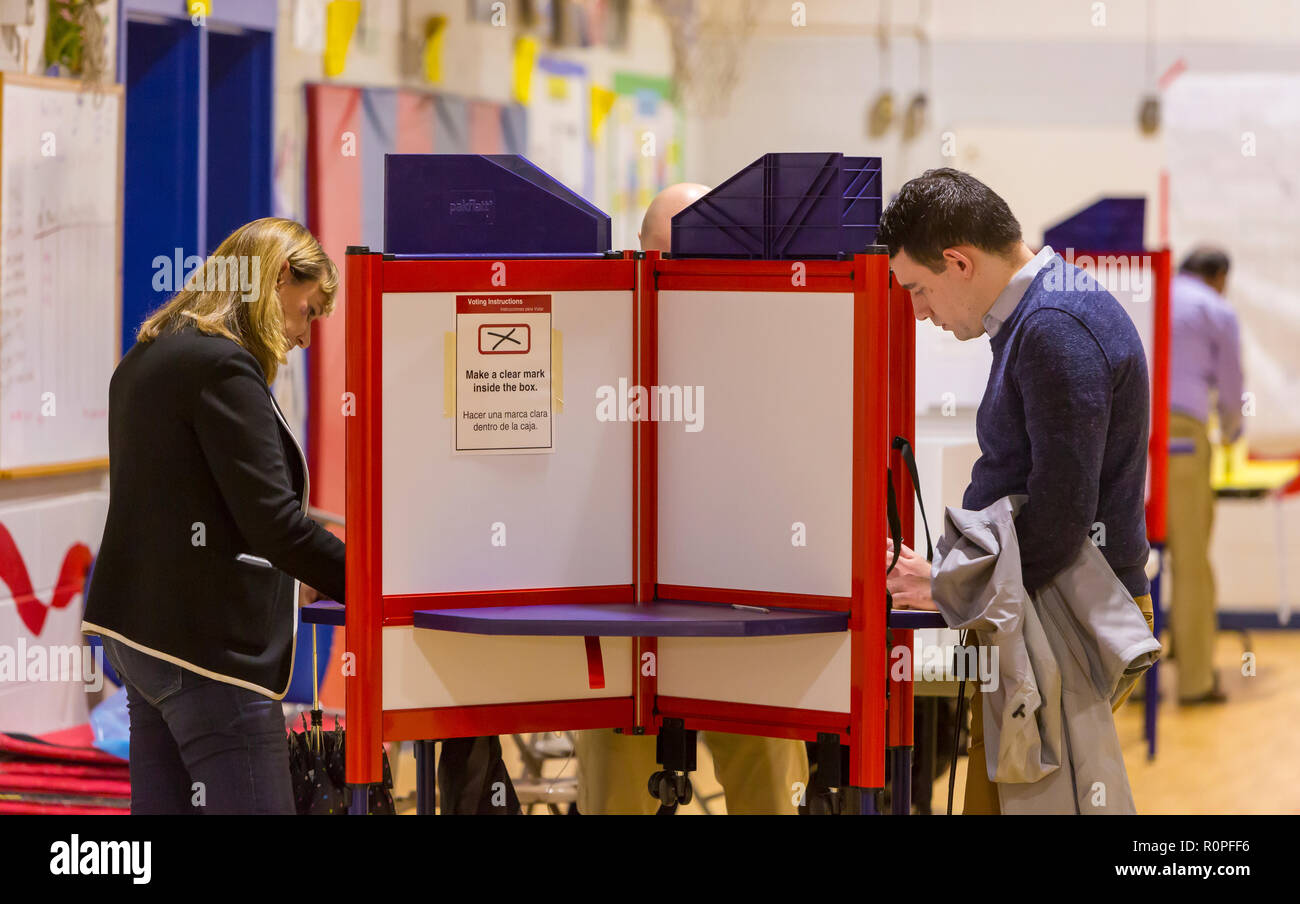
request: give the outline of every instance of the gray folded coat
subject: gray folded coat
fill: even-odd
[[[1138,606],[1090,539],[1085,539],[1075,560],[1032,596],[1024,588],[1014,518],[1027,497],[1007,496],[978,512],[948,508],[932,571],[932,595],[950,628],[974,630],[978,643],[994,647],[996,688],[985,690],[983,722],[989,780],[996,782],[1002,813],[1136,813],[1111,708],[1161,652]]]

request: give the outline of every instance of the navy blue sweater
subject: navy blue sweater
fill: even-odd
[[[977,432],[981,455],[974,466],[962,507],[977,511],[1010,494],[1027,494],[1028,500],[1016,520],[1025,587],[1033,592],[1073,561],[1083,541],[1092,536],[1120,580],[1134,597],[1150,592],[1144,569],[1148,554],[1144,506],[1149,424],[1149,381],[1144,350],[1134,324],[1119,303],[1086,274],[1064,263],[1059,255],[1038,273],[1020,302],[991,341],[993,361],[987,388],[978,410]],[[1074,271],[1074,283],[1060,277],[1066,267]]]

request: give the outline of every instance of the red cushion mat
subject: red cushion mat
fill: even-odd
[[[125,761],[93,747],[71,746],[52,744],[31,736],[12,733],[0,733],[0,756],[27,757],[45,760],[57,760],[87,763],[121,764]]]
[[[0,775],[0,792],[13,791],[24,791],[56,793],[61,792],[81,796],[104,796],[130,798],[130,783],[128,779],[90,779],[78,777],[33,774],[27,775],[10,775]]]
[[[8,761],[0,760],[0,776],[13,775],[34,775],[75,777],[89,779],[128,780],[129,772],[127,765],[90,765],[70,764],[42,761]]]
[[[130,808],[82,806],[84,805],[28,801],[12,801],[0,800],[0,815],[130,815]]]

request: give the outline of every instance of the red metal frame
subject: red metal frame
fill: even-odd
[[[883,787],[888,657],[884,601],[885,473],[890,431],[911,436],[912,347],[894,351],[890,323],[910,314],[889,291],[888,260],[884,254],[860,255],[849,261],[806,261],[801,286],[791,284],[792,262],[665,260],[655,252],[601,261],[491,260],[424,261],[386,259],[377,254],[348,255],[347,385],[357,404],[347,429],[347,644],[356,661],[347,679],[347,782],[357,784],[381,780],[380,741],[619,726],[655,732],[666,718],[683,718],[687,727],[812,740],[829,731],[850,744],[850,782],[861,787]],[[720,588],[688,588],[656,584],[657,430],[652,421],[634,423],[634,571],[630,585],[479,592],[383,595],[381,582],[382,296],[390,292],[473,292],[574,291],[632,288],[636,291],[633,337],[634,379],[639,386],[656,384],[659,289],[852,292],[854,296],[852,542],[851,596],[782,598],[782,605],[848,611],[852,645],[851,710],[849,714],[657,696],[657,674],[642,668],[645,654],[658,654],[655,638],[633,638],[633,695],[622,697],[384,711],[382,705],[381,628],[409,623],[414,609],[575,602],[601,603],[686,598],[724,602],[770,600],[771,595]],[[910,738],[910,711],[905,730],[898,715],[889,739]],[[910,499],[910,482],[898,467],[900,499]]]
[[[884,788],[886,730],[886,690],[888,662],[886,645],[885,574],[886,499],[883,479],[888,451],[888,410],[891,382],[889,368],[889,260],[885,254],[856,257],[862,264],[854,273],[855,304],[853,538],[854,559],[853,604],[850,620],[852,636],[852,670],[850,779],[853,785],[865,788]]]
[[[1148,537],[1153,542],[1162,544],[1166,541],[1167,523],[1167,511],[1171,338],[1171,300],[1172,256],[1168,248],[1149,253],[1156,279],[1154,328],[1155,332],[1153,353],[1154,371],[1151,375],[1153,412],[1150,441],[1151,483],[1151,498],[1146,514]]]
[[[445,609],[535,605],[564,603],[607,604],[633,602],[633,589],[630,585],[600,585],[572,587],[504,590],[498,591],[449,592],[423,594],[389,594],[383,596],[386,625],[410,624],[413,612],[422,609]]]
[[[910,293],[899,285],[890,273],[890,302],[889,343],[890,371],[896,378],[890,382],[889,412],[889,437],[902,436],[915,445],[915,318]],[[901,680],[895,680],[891,669],[887,715],[887,747],[913,746],[913,669],[908,667]],[[902,541],[915,548],[915,511],[912,480],[899,452],[890,447],[890,468],[899,511]],[[890,664],[895,651],[906,649],[908,666],[913,664],[913,630],[890,629]],[[901,378],[897,375],[911,375],[912,379]]]
[[[346,429],[346,521],[349,526],[346,548],[346,580],[345,635],[349,653],[354,657],[351,672],[345,672],[345,705],[348,716],[345,779],[350,785],[382,781],[382,652],[380,628],[384,614],[381,593],[382,531],[380,481],[382,408],[381,383],[380,301],[383,289],[382,257],[377,254],[348,254],[346,272],[348,303],[346,311],[346,382],[354,407]]]
[[[655,599],[655,577],[657,573],[657,422],[647,420],[634,423],[634,480],[633,493],[635,518],[634,547],[634,596],[636,604],[645,604]],[[662,264],[660,251],[649,251],[638,260],[637,299],[634,323],[634,385],[653,386],[658,362],[658,293],[655,272]],[[633,730],[650,733],[655,730],[655,704],[657,695],[658,653],[657,637],[633,638]]]
[[[581,266],[571,266],[575,261],[535,259],[502,259],[445,260],[417,260],[401,259],[384,261],[384,292],[454,292],[465,294],[478,292],[500,294],[516,292],[550,292],[619,289],[630,289],[634,283],[634,262],[623,258],[580,261]]]
[[[385,741],[438,739],[495,735],[556,730],[579,730],[626,725],[631,714],[632,700],[627,697],[605,698],[396,710],[383,711],[383,737]]]
[[[655,269],[657,291],[683,289],[717,288],[726,291],[746,290],[807,292],[812,291],[843,291],[854,276],[855,261],[738,261],[728,260],[660,259]],[[803,286],[792,285],[791,275],[796,264],[803,267]]]
[[[698,730],[706,730],[815,741],[821,733],[837,734],[844,738],[852,732],[848,714],[843,713],[666,696],[660,696],[657,701],[660,719],[669,718],[681,719],[688,727]]]

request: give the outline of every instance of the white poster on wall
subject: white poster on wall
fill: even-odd
[[[1252,395],[1254,416],[1246,418],[1246,437],[1253,451],[1284,456],[1300,452],[1300,358],[1300,259],[1294,251],[1300,242],[1300,170],[1300,76],[1259,74],[1188,74],[1178,77],[1166,92],[1164,129],[1169,171],[1170,235],[1176,263],[1198,243],[1222,246],[1232,258],[1226,295],[1239,320],[1246,391]]]
[[[47,500],[8,502],[0,506],[0,730],[36,735],[67,729],[87,722],[92,693],[105,687],[101,658],[90,650],[80,629],[84,610],[84,578],[102,535],[108,506],[107,492],[83,492]]]
[[[538,60],[535,93],[529,108],[528,158],[544,171],[589,200],[593,194],[593,157],[589,140],[588,85],[585,68],[578,64],[544,57]]]

